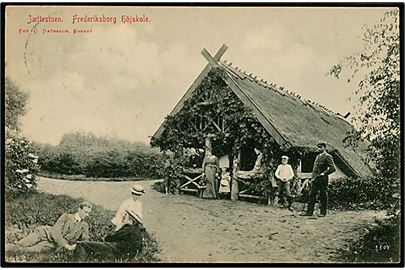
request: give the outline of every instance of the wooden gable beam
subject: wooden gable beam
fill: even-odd
[[[210,55],[208,51],[204,48],[201,53],[202,53],[202,54],[211,66],[215,67],[219,67],[219,65],[216,59]]]
[[[252,110],[258,119],[262,124],[265,128],[276,141],[279,145],[284,147],[289,148],[291,145],[274,126],[269,118],[265,115],[261,109],[245,92],[242,87],[240,87],[238,83],[230,76],[226,76],[224,79],[241,101]],[[214,57],[212,57],[206,49],[203,49],[201,53],[213,67],[218,67],[220,66]]]
[[[212,66],[211,64],[207,64],[205,68],[203,70],[188,89],[184,95],[170,113],[169,115],[174,115],[181,110],[185,101],[189,98],[204,78],[209,72],[211,70]],[[221,47],[213,57],[216,62],[218,62],[221,58],[228,48],[224,43]],[[164,125],[162,124],[155,133],[152,137],[159,138],[163,132],[164,130]]]

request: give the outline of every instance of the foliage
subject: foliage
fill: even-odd
[[[48,175],[73,175],[84,174],[88,177],[107,178],[117,178],[146,177],[157,178],[162,177],[163,157],[144,143],[131,143],[127,141],[111,138],[97,137],[90,133],[84,133],[76,132],[63,135],[59,144],[55,146],[39,144],[34,144],[40,156],[39,163],[43,172]]]
[[[26,106],[28,98],[28,94],[20,89],[15,83],[8,78],[6,78],[5,83],[5,126],[10,129],[19,130],[19,118],[25,114],[26,110]]]
[[[338,77],[349,77],[348,81],[360,79],[355,94],[359,99],[353,123],[359,130],[350,134],[346,140],[355,148],[360,140],[365,139],[371,142],[369,149],[370,158],[375,161],[381,174],[391,181],[399,181],[400,165],[400,59],[399,26],[399,10],[395,9],[386,13],[379,23],[371,27],[366,27],[363,39],[364,49],[359,53],[345,58],[331,69],[330,74]]]
[[[163,156],[151,153],[145,153],[134,151],[119,152],[116,150],[112,150],[107,152],[98,152],[90,156],[85,169],[86,176],[91,177],[110,177],[114,178],[123,177],[148,177],[157,178],[162,177]]]
[[[393,187],[384,178],[377,176],[376,177],[356,178],[358,179],[350,178],[346,178],[338,179],[330,183],[328,190],[329,202],[330,207],[336,209],[348,210],[369,209],[375,210],[388,209],[392,208],[399,203],[398,199],[394,195]]]
[[[161,151],[171,151],[177,154],[180,149],[187,147],[203,148],[205,139],[208,135],[212,136],[213,154],[219,156],[227,153],[230,157],[236,156],[241,148],[246,145],[260,148],[263,152],[264,156],[263,163],[269,165],[268,172],[274,171],[277,161],[272,158],[280,155],[280,148],[274,140],[259,122],[252,112],[247,108],[242,103],[228,86],[223,79],[226,75],[222,68],[213,68],[200,84],[190,98],[186,100],[182,109],[174,115],[168,115],[163,125],[165,129],[160,138],[151,138],[151,145],[160,147]],[[225,130],[220,132],[214,125],[209,125],[204,129],[197,128],[199,121],[206,121],[207,118],[215,119],[220,116],[225,124]],[[201,102],[203,98],[208,98],[209,103],[209,107]],[[256,191],[261,192],[265,185],[258,185]],[[181,157],[178,154],[176,158]]]
[[[41,225],[53,225],[59,216],[65,212],[73,213],[77,210],[79,203],[83,200],[77,199],[73,199],[67,196],[61,195],[53,195],[41,193],[30,194],[25,197],[10,201],[7,201],[5,212],[6,232],[6,242],[11,243],[20,239],[27,235],[33,229]],[[115,213],[93,204],[93,210],[87,220],[89,227],[90,239],[96,241],[101,241],[106,234],[112,230],[112,225],[110,221]],[[71,257],[71,253],[66,251],[56,252],[29,253],[18,251],[7,253],[6,260],[10,262],[12,261],[47,262],[67,262]],[[143,252],[135,257],[121,262],[154,262],[158,260],[156,256],[158,251],[158,246],[155,240],[146,232]]]
[[[9,131],[7,134],[7,138],[5,144],[5,171],[6,191],[9,196],[17,196],[28,193],[36,188],[36,174],[38,173],[39,167],[37,163],[38,157],[33,154],[34,150],[30,141],[25,138],[21,137],[16,133]]]
[[[36,186],[36,175],[39,169],[38,163],[38,158],[30,141],[23,137],[19,133],[19,119],[26,111],[26,105],[28,98],[28,94],[23,91],[10,80],[6,77],[5,86],[5,132],[5,186],[8,196],[13,197],[22,195],[34,190]]]
[[[400,242],[400,216],[395,216],[385,220],[377,220],[372,224],[371,228],[364,228],[365,233],[360,239],[349,244],[348,248],[339,250],[333,259],[338,261],[356,263],[399,263],[401,251]]]

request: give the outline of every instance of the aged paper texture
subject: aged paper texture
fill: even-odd
[[[399,117],[399,8],[394,6],[335,7],[287,6],[97,6],[7,5],[5,9],[5,135],[6,164],[5,172],[5,263],[54,263],[85,262],[150,263],[398,263],[400,258]]]

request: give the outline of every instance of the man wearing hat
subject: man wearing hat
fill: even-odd
[[[73,255],[74,260],[83,262],[89,258],[94,258],[109,259],[129,257],[133,256],[138,252],[142,251],[143,236],[145,231],[142,218],[142,205],[139,199],[145,191],[140,185],[133,185],[130,189],[132,196],[121,204],[115,216],[112,220],[112,224],[116,225],[116,229],[111,233],[106,236],[102,242],[98,241],[84,241],[78,243],[74,252]]]
[[[302,215],[307,216],[311,216],[313,215],[316,198],[318,191],[320,192],[320,213],[319,217],[324,217],[327,212],[328,194],[327,196],[328,179],[328,175],[336,171],[335,165],[332,157],[326,150],[326,143],[321,142],[317,144],[318,151],[321,153],[317,155],[314,163],[312,175],[312,185],[309,197],[309,201],[307,211]]]
[[[293,178],[294,177],[294,173],[292,168],[290,164],[288,164],[288,156],[283,155],[281,158],[282,162],[277,168],[276,172],[275,173],[276,178],[279,180],[278,187],[278,192],[279,200],[283,205],[285,201],[285,196],[287,199],[287,205],[290,210],[291,210],[292,200],[290,189],[290,182]]]
[[[115,216],[112,220],[112,222],[116,227],[116,231],[120,229],[128,220],[129,211],[131,212],[139,223],[143,225],[142,202],[139,200],[144,192],[144,188],[139,185],[135,184],[130,188],[131,193],[131,197],[121,203],[120,207],[119,207]]]

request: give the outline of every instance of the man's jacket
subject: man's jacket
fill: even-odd
[[[61,247],[65,246],[67,244],[73,244],[80,240],[85,241],[89,240],[89,231],[88,224],[82,220],[78,222],[77,221],[74,214],[64,213],[57,221],[54,226],[49,228],[51,238],[55,244]]]
[[[312,177],[314,179],[322,176],[319,174],[323,173],[325,178],[327,178],[329,174],[331,174],[336,171],[335,165],[332,156],[328,153],[325,152],[323,153],[318,154],[315,160],[313,168]]]

